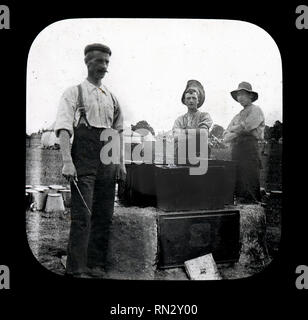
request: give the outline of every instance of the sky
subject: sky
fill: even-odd
[[[171,130],[174,122],[177,117],[187,112],[187,107],[180,101],[188,80],[195,79],[201,82],[205,90],[205,102],[199,110],[210,114],[214,123],[226,128],[231,120],[242,108],[230,95],[230,91],[235,90],[240,82],[245,81],[251,83],[253,90],[258,92],[260,98],[254,103],[262,108],[265,116],[265,123],[270,126],[277,120],[282,121],[282,64],[279,50],[273,38],[264,30],[256,25],[243,21],[207,19],[125,19],[112,18],[84,19],[63,20],[53,23],[41,31],[34,40],[29,51],[27,69],[26,132],[30,134],[44,128],[48,128],[54,123],[60,98],[66,88],[81,83],[87,76],[87,69],[84,60],[84,47],[91,43],[103,43],[109,46],[112,50],[108,71],[102,81],[118,98],[124,114],[124,122],[127,127],[144,119],[152,126],[155,132]]]

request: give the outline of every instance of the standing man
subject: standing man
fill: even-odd
[[[123,180],[126,174],[122,146],[118,145],[120,149],[120,164],[104,164],[100,158],[100,153],[106,142],[100,140],[101,134],[106,130],[116,130],[121,136],[123,129],[123,118],[120,106],[116,98],[101,82],[107,71],[111,50],[106,45],[94,43],[86,46],[84,52],[84,60],[88,70],[88,77],[78,86],[73,86],[67,89],[62,95],[58,109],[55,127],[55,135],[59,137],[63,163],[62,175],[70,181],[71,189],[71,223],[68,247],[66,274],[72,276],[81,277],[87,274],[93,276],[103,276],[105,271],[109,232],[114,209],[115,183],[117,179]],[[73,142],[70,150],[70,139],[73,135]]]
[[[244,203],[252,203],[261,201],[260,186],[260,175],[261,161],[258,141],[262,141],[264,138],[265,118],[261,108],[252,103],[258,99],[258,93],[253,91],[251,85],[247,82],[242,82],[238,85],[238,89],[231,92],[231,96],[242,105],[243,109],[234,117],[226,130],[224,134],[224,143],[231,143],[232,151],[232,160],[237,161],[237,173],[235,194],[238,201]]]
[[[175,147],[176,145],[175,156],[178,152],[178,138],[184,133],[188,131],[187,129],[195,129],[199,134],[198,129],[205,129],[209,131],[213,123],[213,122],[208,112],[202,112],[198,110],[204,102],[205,98],[205,93],[204,89],[202,85],[199,81],[195,80],[189,80],[184,91],[182,95],[181,101],[187,108],[187,113],[178,117],[175,121],[172,129],[175,140]],[[208,149],[208,158],[210,155],[210,149]],[[199,153],[198,150],[198,142],[197,145],[197,153]]]

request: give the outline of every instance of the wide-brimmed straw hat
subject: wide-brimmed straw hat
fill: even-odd
[[[252,98],[252,102],[253,102],[258,99],[258,93],[252,90],[252,87],[250,83],[246,82],[241,82],[236,90],[234,90],[231,92],[231,96],[237,101],[237,94],[238,92],[243,90],[250,93]]]
[[[181,100],[184,105],[185,103],[184,104],[185,98],[185,94],[189,89],[193,89],[197,91],[198,93],[198,103],[197,108],[201,107],[204,102],[205,98],[205,93],[204,89],[202,85],[199,81],[195,80],[189,80],[183,93],[182,96]]]

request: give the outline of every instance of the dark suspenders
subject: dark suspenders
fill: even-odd
[[[79,125],[84,124],[90,129],[92,128],[87,119],[85,109],[83,102],[83,97],[81,85],[80,83],[77,87],[78,88],[78,92],[77,109],[80,113],[80,117],[78,121],[77,127],[79,127]],[[116,104],[115,100],[112,94],[111,93],[111,97],[114,105],[115,106]],[[115,108],[114,109],[114,114],[115,112]],[[102,92],[104,93],[103,90]]]
[[[91,129],[91,126],[88,121],[86,115],[85,108],[83,102],[83,98],[81,84],[79,84],[78,87],[78,97],[77,108],[80,114],[80,117],[77,126],[77,128],[83,123],[90,129]],[[83,119],[83,122],[82,121]]]

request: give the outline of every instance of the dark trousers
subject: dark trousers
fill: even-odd
[[[102,164],[99,157],[99,153],[103,145],[99,139],[102,129],[91,128],[82,127],[75,129],[72,150],[72,156],[77,172],[78,180],[77,184],[84,199],[92,213],[91,215],[82,200],[73,182],[71,184],[71,223],[68,246],[67,266],[66,269],[67,273],[78,273],[86,271],[86,267],[105,266],[108,248],[108,241],[114,208],[116,164],[106,165]]]
[[[255,137],[247,135],[243,135],[238,137],[232,147],[232,160],[235,160],[237,163],[237,170],[236,181],[235,194],[237,198],[241,198],[246,202],[255,202],[261,200],[260,189],[260,174],[261,162],[258,143],[257,139]]]

